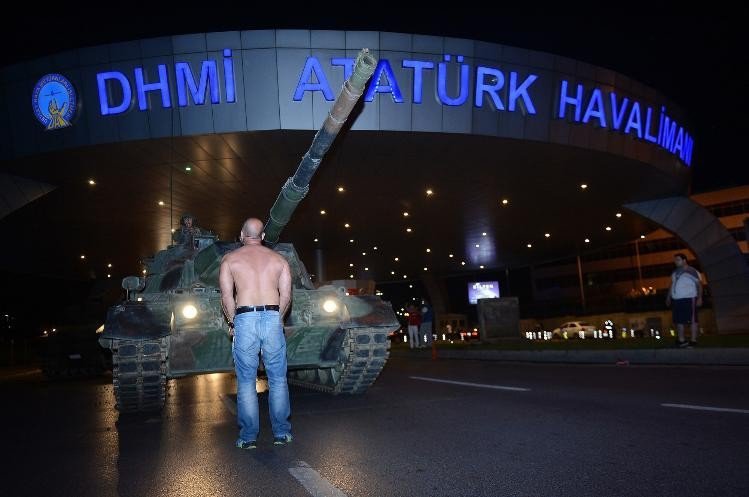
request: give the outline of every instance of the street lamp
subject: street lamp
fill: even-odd
[[[641,289],[643,288],[642,273],[640,256],[639,247],[639,243],[640,239],[636,238],[635,240],[636,260],[637,267],[638,273],[638,280],[639,288]]]

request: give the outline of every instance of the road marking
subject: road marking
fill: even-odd
[[[360,406],[339,408],[323,409],[299,410],[294,411],[294,416],[311,415],[328,415],[336,413],[361,411],[364,410],[370,411],[380,409],[388,410],[397,409],[409,406],[415,406],[427,403],[444,402],[453,402],[459,399],[459,396],[451,396],[449,397],[442,397],[430,399],[408,400],[408,401],[374,405],[369,404]]]
[[[303,461],[298,461],[296,467],[289,468],[289,473],[302,484],[307,491],[314,497],[347,497],[346,494],[337,488],[324,478],[316,471]]]
[[[228,396],[223,394],[219,394],[219,396],[227,409],[231,412],[231,414],[236,416],[237,414],[236,405]]]
[[[416,376],[410,376],[411,379],[426,381],[464,386],[483,388],[493,389],[497,390],[516,391],[531,391],[527,388],[513,387],[497,385],[483,384],[468,382],[455,381],[432,378]]]
[[[666,407],[679,408],[683,409],[698,410],[718,412],[725,412],[738,413],[749,414],[749,410],[729,408],[723,408],[707,406],[688,405],[684,404],[678,404],[662,403],[661,406]]]
[[[35,369],[33,370],[27,371],[10,374],[0,377],[1,380],[33,375],[41,373],[41,369]]]

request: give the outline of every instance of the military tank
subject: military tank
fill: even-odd
[[[180,229],[173,244],[146,260],[146,277],[132,276],[123,279],[122,285],[126,292],[125,300],[109,309],[100,343],[112,351],[113,386],[117,409],[122,412],[160,410],[165,402],[167,380],[187,375],[233,371],[232,352],[227,323],[222,311],[219,278],[220,262],[226,253],[238,247],[238,243],[221,241],[212,233],[199,229],[191,224]],[[357,102],[376,66],[376,61],[365,48],[356,59],[354,71],[344,84],[329,114],[292,177],[287,180],[271,209],[265,229],[265,242],[289,261],[293,280],[292,307],[284,322],[290,383],[332,394],[358,394],[366,391],[379,375],[389,357],[388,333],[400,327],[391,304],[371,295],[348,295],[343,287],[315,286],[292,244],[278,243],[280,234],[297,206],[309,190],[309,183],[327,151]]]

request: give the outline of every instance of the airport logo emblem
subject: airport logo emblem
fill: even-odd
[[[77,101],[75,89],[70,81],[60,74],[47,74],[40,79],[34,87],[32,98],[32,108],[37,119],[48,130],[64,128],[71,125],[77,109]]]

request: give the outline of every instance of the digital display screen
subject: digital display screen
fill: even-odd
[[[491,281],[487,282],[468,282],[468,299],[470,304],[477,304],[477,300],[483,298],[500,298],[499,285],[497,281]]]

